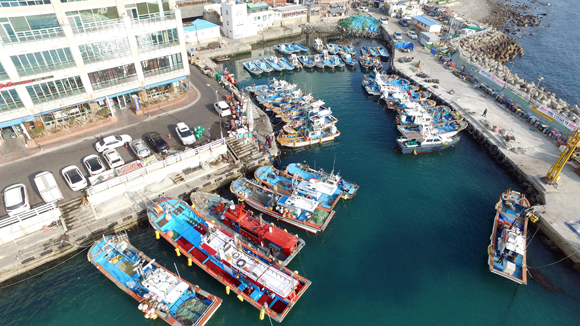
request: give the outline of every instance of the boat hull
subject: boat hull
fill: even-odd
[[[396,139],[397,146],[403,154],[414,154],[427,153],[441,151],[454,146],[455,144],[459,142],[460,138],[457,136],[451,141],[445,144],[432,145],[428,146],[406,146],[401,139]]]
[[[279,140],[280,145],[284,147],[295,148],[299,148],[309,146],[316,144],[319,144],[331,141],[333,140],[341,134],[339,133],[315,139],[300,141],[292,142],[282,141],[282,142]]]

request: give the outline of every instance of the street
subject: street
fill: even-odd
[[[197,69],[190,66],[191,74],[188,78],[198,90],[199,96],[195,104],[148,118],[144,121],[103,134],[103,136],[127,134],[134,139],[142,138],[147,132],[156,131],[160,133],[167,142],[172,150],[183,150],[184,146],[179,141],[175,131],[175,125],[179,122],[184,122],[192,129],[198,126],[205,128],[205,133],[202,139],[196,141],[196,145],[206,142],[209,138],[216,139],[220,137],[220,127],[219,118],[213,107],[216,98],[214,90],[219,90],[220,100],[228,94],[226,90],[219,87],[216,81],[204,75]],[[3,177],[0,181],[0,189],[4,190],[8,186],[18,183],[23,183],[28,191],[30,204],[34,209],[44,203],[33,181],[35,176],[42,171],[48,171],[52,172],[64,197],[64,202],[83,195],[83,191],[71,191],[61,174],[63,168],[70,165],[76,165],[87,179],[88,173],[82,162],[83,158],[94,153],[102,157],[95,149],[94,144],[100,140],[100,134],[95,134],[94,136],[76,140],[61,146],[44,150],[29,157],[0,165],[0,173]],[[137,160],[133,153],[122,146],[116,149],[126,163]],[[0,218],[6,214],[3,199],[0,211]],[[116,115],[123,114],[135,114],[126,108],[123,112],[117,111]],[[211,134],[208,139],[208,128],[211,128]],[[170,133],[172,139],[167,138]],[[207,86],[208,82],[213,89]]]

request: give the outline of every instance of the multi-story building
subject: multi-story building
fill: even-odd
[[[344,16],[349,8],[350,0],[320,0],[320,14],[323,16]]]
[[[57,0],[13,1],[9,0],[1,2],[0,22],[0,128],[37,120],[35,124],[50,125],[57,119],[66,120],[70,117],[93,113],[106,107],[114,113],[114,108],[125,108],[138,100],[137,94],[142,100],[168,90],[189,74],[184,37],[180,11],[173,0],[146,1],[142,0]]]

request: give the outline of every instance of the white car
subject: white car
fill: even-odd
[[[80,170],[75,165],[71,165],[64,168],[61,173],[71,190],[76,191],[81,190],[87,187],[87,182],[85,178],[82,174]]]
[[[104,152],[103,151],[103,156],[108,165],[111,169],[121,166],[125,164],[124,161],[119,154],[115,149],[111,149]]]
[[[367,12],[369,11],[367,7],[363,7],[361,6],[360,8],[359,6],[357,10],[360,12]]]
[[[222,117],[226,116],[231,115],[231,111],[229,105],[224,101],[220,101],[216,103],[214,103],[214,108],[218,114],[218,115]]]
[[[181,141],[185,146],[193,144],[196,140],[195,136],[187,125],[183,122],[179,122],[176,126],[175,130],[178,136]]]
[[[31,209],[29,203],[29,199],[27,191],[25,185],[20,183],[21,184],[15,184],[8,187],[4,190],[3,195],[5,210],[9,216],[13,216],[27,211]]]
[[[100,141],[95,144],[95,149],[99,152],[103,152],[103,151],[108,149],[112,149],[123,146],[126,143],[132,142],[132,138],[128,135],[124,134],[126,135],[114,136],[109,136],[104,138]]]
[[[396,31],[393,34],[393,38],[396,40],[402,40],[402,34],[400,32]]]
[[[388,19],[385,17],[381,17],[379,20],[380,24],[384,26],[388,25]]]
[[[151,152],[147,146],[146,146],[144,141],[140,139],[137,139],[130,142],[129,146],[133,152],[139,159],[143,159],[150,156]]]
[[[96,155],[91,155],[87,156],[83,159],[83,163],[85,166],[90,175],[93,176],[101,173],[105,171],[106,169],[100,158]]]
[[[416,33],[414,31],[410,30],[407,33],[408,37],[409,37],[414,40],[416,40],[418,37]]]

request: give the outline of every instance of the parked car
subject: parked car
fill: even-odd
[[[9,216],[13,216],[27,211],[31,209],[29,203],[29,199],[25,184],[18,183],[10,186],[4,189],[3,195],[5,210]]]
[[[388,18],[386,17],[381,17],[379,20],[380,24],[384,25],[384,26],[388,25]]]
[[[418,38],[417,34],[413,31],[409,30],[407,33],[408,37],[409,37],[414,40],[416,40]]]
[[[216,103],[214,103],[214,108],[218,114],[218,115],[222,117],[226,116],[231,115],[231,111],[229,105],[224,101],[220,101]]]
[[[393,38],[396,40],[402,40],[402,34],[400,32],[396,31],[393,34]]]
[[[150,132],[145,135],[146,140],[153,149],[159,153],[166,152],[169,150],[169,146],[167,143],[158,132]]]
[[[109,136],[104,138],[100,141],[95,144],[95,149],[99,152],[103,152],[104,150],[111,149],[123,146],[126,143],[132,142],[132,138],[128,135],[124,134],[126,135],[114,136]]]
[[[104,152],[103,151],[103,156],[108,165],[111,169],[124,165],[125,163],[121,156],[119,154],[115,149],[111,149]]]
[[[47,203],[55,202],[63,199],[63,196],[54,177],[52,173],[47,171],[45,171],[40,173],[35,176],[34,181],[39,192],[43,200]]]
[[[85,166],[90,175],[93,176],[101,173],[105,171],[106,169],[100,158],[96,155],[91,155],[87,156],[83,159],[83,163]]]
[[[187,125],[183,122],[179,122],[176,126],[175,130],[178,136],[181,141],[185,146],[193,144],[196,140],[195,136]]]
[[[407,27],[409,26],[409,22],[405,19],[400,19],[399,21],[399,25],[404,26],[402,27]]]
[[[139,159],[143,159],[151,155],[151,151],[146,146],[142,139],[138,139],[131,141],[129,144],[129,146],[133,152]]]
[[[366,7],[361,7],[363,6],[359,7],[356,9],[360,12],[367,12],[370,10]]]
[[[87,181],[78,168],[74,165],[71,165],[64,168],[61,173],[71,190],[76,191],[81,190],[87,187]]]

